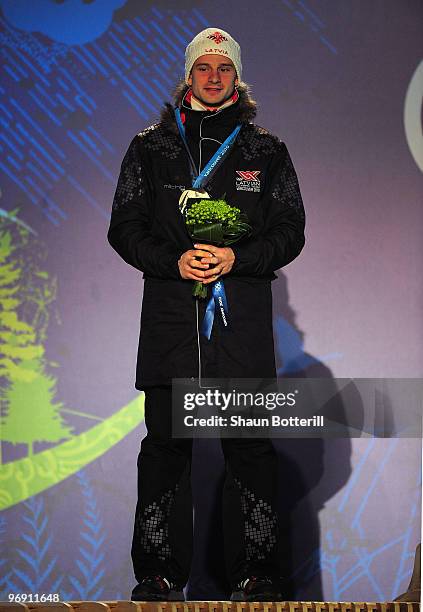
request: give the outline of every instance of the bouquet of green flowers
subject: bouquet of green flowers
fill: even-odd
[[[252,229],[246,214],[241,212],[238,208],[231,206],[224,200],[201,199],[192,201],[184,209],[183,213],[188,231],[195,242],[201,242],[211,244],[218,246],[227,246],[236,242],[242,238],[251,234]],[[201,281],[196,281],[193,290],[193,295],[197,297],[203,298],[207,297],[207,288]]]

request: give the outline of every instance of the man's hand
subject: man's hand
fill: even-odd
[[[217,247],[213,245],[201,244],[195,244],[196,249],[191,249],[182,254],[178,262],[179,270],[182,278],[195,280],[207,284],[216,280],[222,274],[228,273],[231,269],[235,260],[235,256],[233,250],[229,247]]]
[[[178,265],[181,276],[184,279],[190,279],[198,281],[203,281],[204,279],[205,270],[209,268],[208,258],[211,258],[211,254],[207,251],[198,249],[190,249],[183,253],[178,261]],[[197,257],[202,259],[197,259]]]
[[[202,257],[201,262],[209,263],[209,268],[205,270],[203,284],[208,284],[215,281],[221,275],[229,273],[235,260],[235,255],[233,251],[230,247],[219,247],[212,245],[204,244],[195,244],[194,246],[200,249],[204,249],[208,252],[206,257]]]

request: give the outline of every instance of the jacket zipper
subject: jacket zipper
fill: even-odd
[[[198,298],[196,298],[196,326],[197,340],[198,362],[198,372],[199,388],[203,388],[202,385],[202,375],[201,348],[199,326],[199,317]],[[210,117],[214,117],[221,111],[217,111],[217,113],[213,115],[209,115],[202,118],[200,122],[199,137],[199,160],[198,175],[200,174],[201,170],[202,146],[201,148],[202,138],[202,124],[204,120]],[[221,142],[216,140],[216,142],[222,144]]]
[[[199,315],[198,300],[196,297],[196,327],[197,339],[198,361],[198,370],[199,388],[202,388],[202,384],[201,369],[202,371],[201,362],[201,349],[199,327]],[[202,122],[209,116],[206,116],[201,119],[200,123],[199,134],[199,159],[198,176],[201,171],[202,149],[201,142],[202,144]],[[214,115],[208,115],[211,116],[216,116]]]
[[[200,344],[199,325],[199,315],[198,302],[198,298],[195,298],[196,306],[196,327],[197,339],[198,361],[198,372],[199,388],[203,387],[202,386],[201,375],[201,348]]]

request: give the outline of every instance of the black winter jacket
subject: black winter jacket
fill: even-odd
[[[147,128],[133,138],[123,160],[113,203],[108,238],[110,244],[126,262],[143,272],[144,286],[135,387],[140,390],[152,385],[171,384],[173,378],[203,379],[211,377],[246,378],[276,377],[272,324],[271,281],[278,277],[273,273],[297,257],[304,245],[305,214],[296,174],[285,144],[266,130],[251,123],[256,111],[246,87],[240,85],[238,102],[216,113],[191,110],[185,99],[187,86],[181,86],[176,96],[176,102],[185,114],[187,137],[194,159],[203,167],[219,145],[213,141],[202,141],[201,164],[198,146],[200,122],[203,136],[223,141],[239,122],[242,128],[229,154],[205,188],[212,198],[224,197],[228,202],[246,212],[253,227],[253,235],[231,246],[235,254],[235,261],[231,271],[223,277],[229,310],[229,325],[225,329],[216,315],[210,341],[199,332],[207,301],[192,298],[193,281],[181,279],[177,259],[193,245],[178,207],[181,191],[192,187],[188,156],[178,131],[172,105],[166,104],[160,122]]]

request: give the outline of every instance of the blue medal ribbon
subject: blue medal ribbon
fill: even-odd
[[[201,333],[207,337],[210,341],[215,313],[216,308],[220,312],[222,321],[226,328],[228,325],[228,306],[223,281],[215,281],[212,285],[212,296],[207,305],[201,328]]]
[[[237,125],[233,131],[226,139],[206,165],[199,175],[195,177],[196,170],[194,162],[185,137],[185,128],[182,122],[179,108],[175,108],[175,116],[181,138],[182,138],[190,160],[192,169],[192,187],[195,189],[201,189],[205,182],[211,178],[230,150],[241,128],[241,124]],[[216,308],[220,312],[222,321],[226,328],[228,325],[228,306],[223,281],[219,280],[213,282],[211,287],[212,295],[207,305],[200,332],[210,340]]]
[[[240,123],[233,131],[222,144],[197,177],[193,178],[193,182],[192,187],[196,189],[201,189],[206,181],[209,180],[228,153],[242,127]],[[187,150],[192,164],[195,170],[195,165],[188,147],[185,136],[185,128],[182,122],[179,108],[175,108],[175,114],[176,120],[181,137]]]

